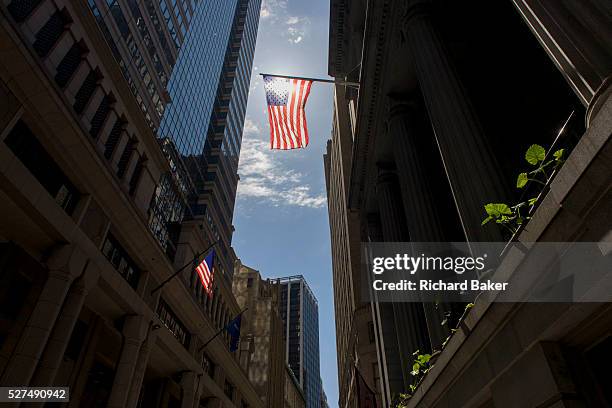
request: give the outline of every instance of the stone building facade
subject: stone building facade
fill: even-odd
[[[279,314],[279,304],[280,286],[269,280],[263,280],[259,272],[237,261],[233,277],[233,291],[240,309],[245,311],[243,316],[245,320],[241,329],[242,340],[241,345],[241,360],[250,380],[264,402],[265,406],[272,408],[280,408],[284,407],[285,389],[284,384],[286,380],[285,351],[285,343],[283,335],[284,326]]]
[[[285,367],[285,379],[284,408],[305,408],[306,404],[302,390],[300,385],[292,371],[290,367],[287,364]]]
[[[457,331],[445,342],[461,313],[464,305],[440,305],[452,323],[444,326],[442,316],[431,304],[379,302],[360,296],[365,285],[359,263],[361,242],[407,241],[422,242],[476,241],[563,242],[610,242],[612,105],[610,82],[612,70],[611,16],[605,1],[589,0],[582,2],[534,0],[452,2],[444,0],[372,1],[330,0],[329,75],[360,84],[360,88],[335,86],[333,130],[325,158],[331,237],[341,407],[357,406],[354,366],[360,370],[382,408],[395,404],[399,393],[407,392],[414,379],[410,372],[414,350],[444,350],[407,404],[411,407],[472,406],[476,407],[569,406],[577,400],[584,406],[604,406],[612,403],[605,385],[611,379],[596,359],[611,354],[610,304],[515,304],[490,302],[479,298]],[[493,225],[481,226],[487,203],[521,200],[514,184],[528,147],[536,143],[551,149],[564,148],[567,161],[548,182],[531,213],[531,219],[512,237]]]
[[[239,353],[229,353],[227,334],[218,337],[203,350],[202,346],[240,311],[227,279],[215,279],[214,296],[207,297],[192,269],[194,255],[204,250],[215,238],[210,217],[198,215],[169,226],[177,246],[169,252],[151,228],[152,198],[166,175],[177,169],[157,139],[155,121],[147,117],[125,70],[140,76],[135,59],[127,58],[123,48],[116,54],[91,5],[102,6],[100,2],[10,0],[0,4],[0,196],[0,277],[1,281],[0,384],[15,386],[70,386],[72,406],[151,407],[261,407],[265,405],[240,364]],[[127,12],[134,6],[145,16],[140,22],[153,34],[160,26],[153,16],[164,16],[161,2],[106,2]],[[194,6],[203,2],[182,2],[161,28],[167,37],[171,21],[181,30],[178,17],[190,18]],[[132,43],[139,46],[142,26],[128,25]],[[141,47],[149,72],[157,72],[147,48]],[[186,264],[184,271],[159,290],[159,285]],[[147,37],[162,51],[161,36]],[[110,13],[99,14],[103,19],[117,15],[112,7]],[[163,67],[168,75],[173,67],[164,62]],[[235,53],[235,43],[223,49]],[[135,86],[139,93],[149,92],[147,88]]]

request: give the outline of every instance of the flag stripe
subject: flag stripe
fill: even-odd
[[[209,297],[212,297],[212,286],[214,274],[214,250],[209,255],[203,259],[201,263],[195,268],[195,270],[199,278],[203,288],[206,292]]]
[[[301,147],[305,147],[302,142],[304,130],[302,124],[302,119],[304,110],[303,109],[303,105],[302,101],[304,92],[304,87],[305,83],[304,81],[300,81],[299,94],[298,101],[300,105],[299,104],[298,114],[296,120],[296,122],[298,130],[298,136],[300,140],[300,145]]]
[[[304,147],[308,146],[309,140],[309,136],[307,128],[307,126],[306,119],[305,114],[302,119],[302,124],[304,131]],[[306,88],[305,94],[303,98],[303,103],[302,110],[305,106],[305,104],[310,92],[312,81],[308,81]]]
[[[296,86],[297,80],[293,79],[292,80],[291,95],[289,102],[290,107],[289,118],[290,118],[289,123],[294,135],[297,135],[296,124],[295,120],[296,104]]]
[[[289,79],[277,77],[264,76],[264,84],[268,105],[268,116],[270,127],[270,144],[272,149],[280,149],[285,150],[289,149],[302,148],[308,146],[308,133],[304,109],[307,101],[312,83],[313,81],[293,78]]]

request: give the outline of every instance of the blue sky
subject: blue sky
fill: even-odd
[[[327,78],[329,0],[264,0],[263,2],[239,168],[240,180],[234,219],[235,231],[233,245],[243,263],[260,271],[264,278],[303,274],[318,300],[320,328],[321,375],[330,406],[337,406],[338,397],[334,317],[329,232],[323,163],[325,145],[330,136],[332,113],[332,87],[328,84],[314,84],[306,107],[310,144],[306,149],[287,151],[270,151],[269,146],[269,132],[264,92],[259,72]]]

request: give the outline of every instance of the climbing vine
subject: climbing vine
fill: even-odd
[[[564,149],[557,150],[552,154],[552,158],[547,160],[549,153],[540,145],[534,144],[529,147],[525,154],[525,159],[531,168],[524,172],[519,173],[516,182],[517,189],[524,189],[531,183],[539,184],[541,187],[534,196],[518,203],[513,205],[502,203],[489,203],[484,206],[487,217],[482,221],[481,226],[493,221],[512,234],[516,233],[518,229],[525,221],[530,219],[529,212],[531,208],[535,205],[541,192],[548,181],[550,176],[564,161]]]

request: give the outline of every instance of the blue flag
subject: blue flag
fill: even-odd
[[[242,313],[234,318],[226,327],[227,332],[230,334],[230,346],[229,351],[232,352],[238,350],[238,346],[240,338],[240,334],[241,322]]]

